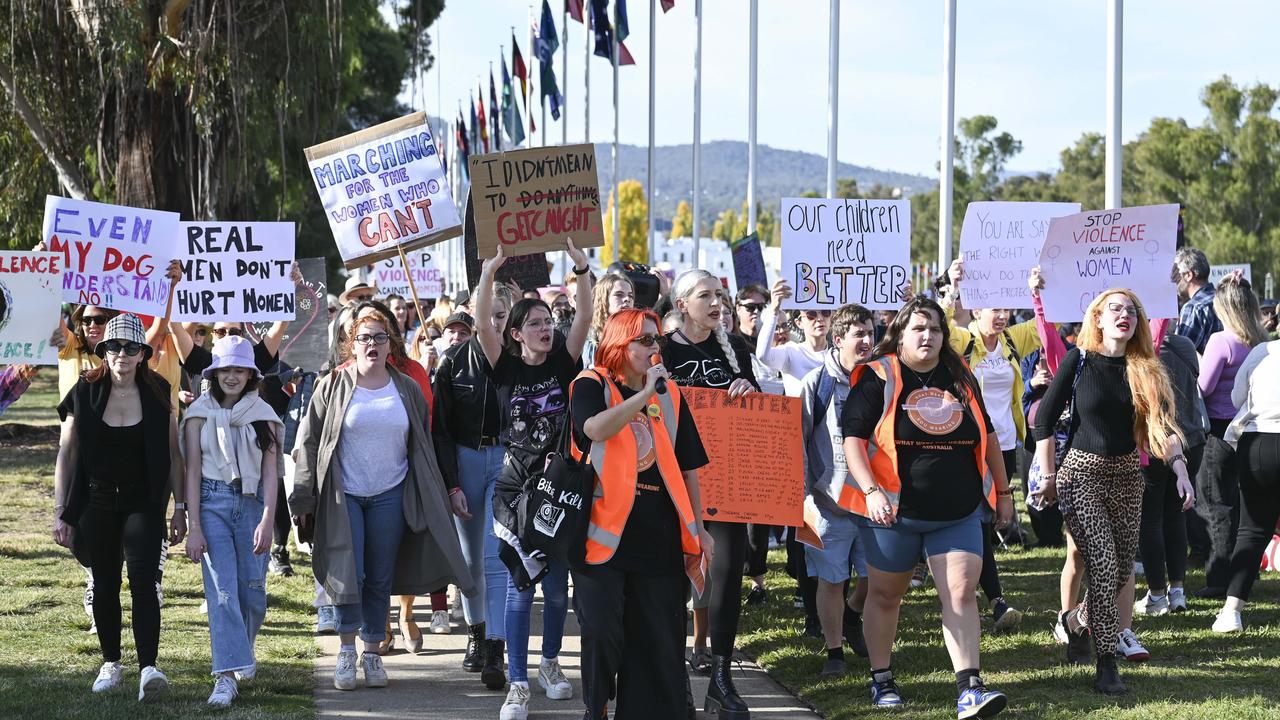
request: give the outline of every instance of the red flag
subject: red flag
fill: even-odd
[[[674,8],[675,4],[675,0],[661,0],[661,6],[664,13],[669,11]]]
[[[483,104],[483,92],[481,92],[478,101],[479,106],[478,111],[478,116],[479,132],[482,143],[484,153],[489,153],[489,142],[485,111]]]
[[[635,65],[636,63],[633,57],[623,42],[619,41],[618,44],[618,51],[620,59],[620,65]]]
[[[572,19],[580,23],[584,23],[584,11],[583,0],[565,0],[565,8]],[[664,0],[664,3],[669,0]]]
[[[528,93],[528,72],[514,34],[512,36],[512,74],[520,79],[522,88],[522,97],[527,103]]]

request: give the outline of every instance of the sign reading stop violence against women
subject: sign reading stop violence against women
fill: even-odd
[[[1038,260],[1051,219],[1080,212],[1080,203],[1034,202],[970,202],[967,208],[960,236],[960,255],[964,265],[963,281],[959,286],[963,307],[971,309],[988,308],[1016,309],[1034,307],[1027,282]]]
[[[710,461],[709,465],[697,470],[704,519],[722,521],[794,526],[804,524],[804,465],[800,399],[761,393],[749,393],[737,399],[729,399],[727,391],[683,386],[680,391],[692,414]]]
[[[425,114],[418,112],[306,149],[311,175],[318,191],[345,267],[351,270],[398,254],[398,246],[406,252],[461,235],[461,224]]]
[[[508,257],[565,249],[565,239],[570,238],[578,249],[604,245],[599,186],[594,147],[591,143],[470,156],[471,195],[476,221],[477,246],[482,259],[494,257],[500,244]]]
[[[1052,322],[1079,322],[1095,296],[1111,288],[1126,288],[1135,292],[1149,319],[1174,318],[1178,316],[1177,289],[1171,277],[1177,237],[1178,205],[1169,204],[1087,212],[1053,219],[1041,252],[1040,265],[1045,287],[1041,295],[1047,319]]]
[[[377,263],[374,267],[373,277],[375,285],[382,296],[398,295],[412,303],[413,295],[410,290],[410,278],[420,301],[424,303],[428,300],[437,298],[444,293],[444,277],[435,254],[423,248],[404,255],[409,267],[403,267],[399,258],[390,258]]]
[[[295,253],[295,224],[290,222],[184,222],[179,224],[183,246],[177,256],[183,271],[183,280],[176,286],[172,319],[179,322],[252,321],[294,320],[296,315],[295,287],[290,275]]]
[[[0,365],[23,363],[37,365],[57,365],[58,348],[49,342],[58,326],[62,277],[62,256],[52,252],[0,252]]]
[[[47,195],[42,236],[48,250],[62,254],[62,301],[96,306],[149,315],[164,315],[170,283],[164,274],[178,247],[179,214],[99,203]]]
[[[793,288],[793,295],[782,307],[790,309],[832,309],[848,303],[857,303],[871,309],[898,309],[903,303],[903,290],[909,279],[911,209],[908,200],[783,198],[782,203],[781,253],[782,275]]]

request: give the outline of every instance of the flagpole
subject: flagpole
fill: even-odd
[[[526,83],[521,87],[527,87],[531,85],[533,80],[532,65],[534,54],[534,47],[535,37],[533,27],[533,6],[529,5],[528,43],[527,48],[530,54],[529,59],[526,63],[526,72],[527,78]],[[530,128],[530,141],[529,146],[533,147],[533,137],[534,133],[532,129],[534,113],[531,102],[534,92],[530,91],[525,99]],[[544,127],[542,136],[541,145],[545,146],[545,110],[543,116]]]
[[[590,143],[590,63],[592,55],[593,33],[587,26],[592,16],[584,6],[584,27],[587,31],[585,35],[584,76],[584,143]]]
[[[566,89],[561,94],[562,116],[562,145],[567,145],[567,120],[568,116],[567,99],[568,77],[567,68],[568,70],[568,20],[569,18],[567,2],[563,6],[562,24],[563,42],[564,50],[562,58],[562,83]]]
[[[751,0],[750,5],[749,38],[748,147],[747,203],[747,230],[748,234],[756,232],[757,215],[756,206],[757,158],[757,134],[758,30],[758,0]]]
[[[839,52],[839,0],[830,0],[829,39],[828,129],[827,186],[827,197],[835,198],[837,181],[838,117],[838,74]]]
[[[616,262],[623,259],[619,256],[620,249],[620,239],[619,235],[621,198],[618,187],[619,165],[619,94],[618,90],[619,50],[618,30],[616,26],[616,5],[615,8],[615,21],[613,25],[611,57],[613,86],[613,137],[612,160],[612,184],[614,203],[614,210],[612,216],[613,257]]]
[[[694,93],[692,167],[693,181],[693,204],[692,209],[693,239],[692,267],[700,267],[700,183],[701,163],[700,152],[702,37],[702,29],[703,13],[702,0],[695,0],[696,30],[694,66]]]
[[[939,218],[938,257],[939,267],[948,268],[952,259],[952,246],[954,207],[954,148],[955,64],[956,0],[943,0],[943,94],[941,108],[942,137],[941,148],[939,193],[940,197]]]
[[[1105,142],[1105,206],[1109,209],[1122,207],[1121,179],[1122,167],[1122,100],[1123,0],[1109,0],[1107,22],[1107,103],[1106,107],[1107,127]]]
[[[648,223],[647,243],[648,251],[648,262],[652,263],[656,255],[655,238],[654,177],[655,151],[656,69],[656,16],[657,0],[650,0],[649,74],[648,137],[647,171],[646,186],[647,195]]]

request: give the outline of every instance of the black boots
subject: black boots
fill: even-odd
[[[1127,688],[1119,677],[1115,655],[1103,655],[1099,654],[1096,666],[1096,677],[1094,687],[1095,691],[1108,695],[1119,695],[1127,693]]]
[[[468,630],[469,634],[466,650],[462,663],[462,668],[467,672],[480,672],[485,662],[484,652],[485,634],[485,622],[474,625],[470,625]]]
[[[488,689],[495,690],[501,690],[505,688],[507,680],[504,667],[505,653],[505,644],[503,640],[484,640],[484,660],[481,672],[481,680]]]
[[[710,681],[703,711],[717,716],[722,720],[749,720],[750,716],[748,707],[738,694],[731,678],[731,659],[725,656],[713,655]]]

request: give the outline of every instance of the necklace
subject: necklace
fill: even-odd
[[[903,367],[910,371],[921,383],[924,389],[930,388],[929,383],[933,376],[936,372],[941,363],[939,365],[935,365],[934,369],[930,371],[927,377],[921,377],[920,373],[919,373],[905,363],[901,363]]]

